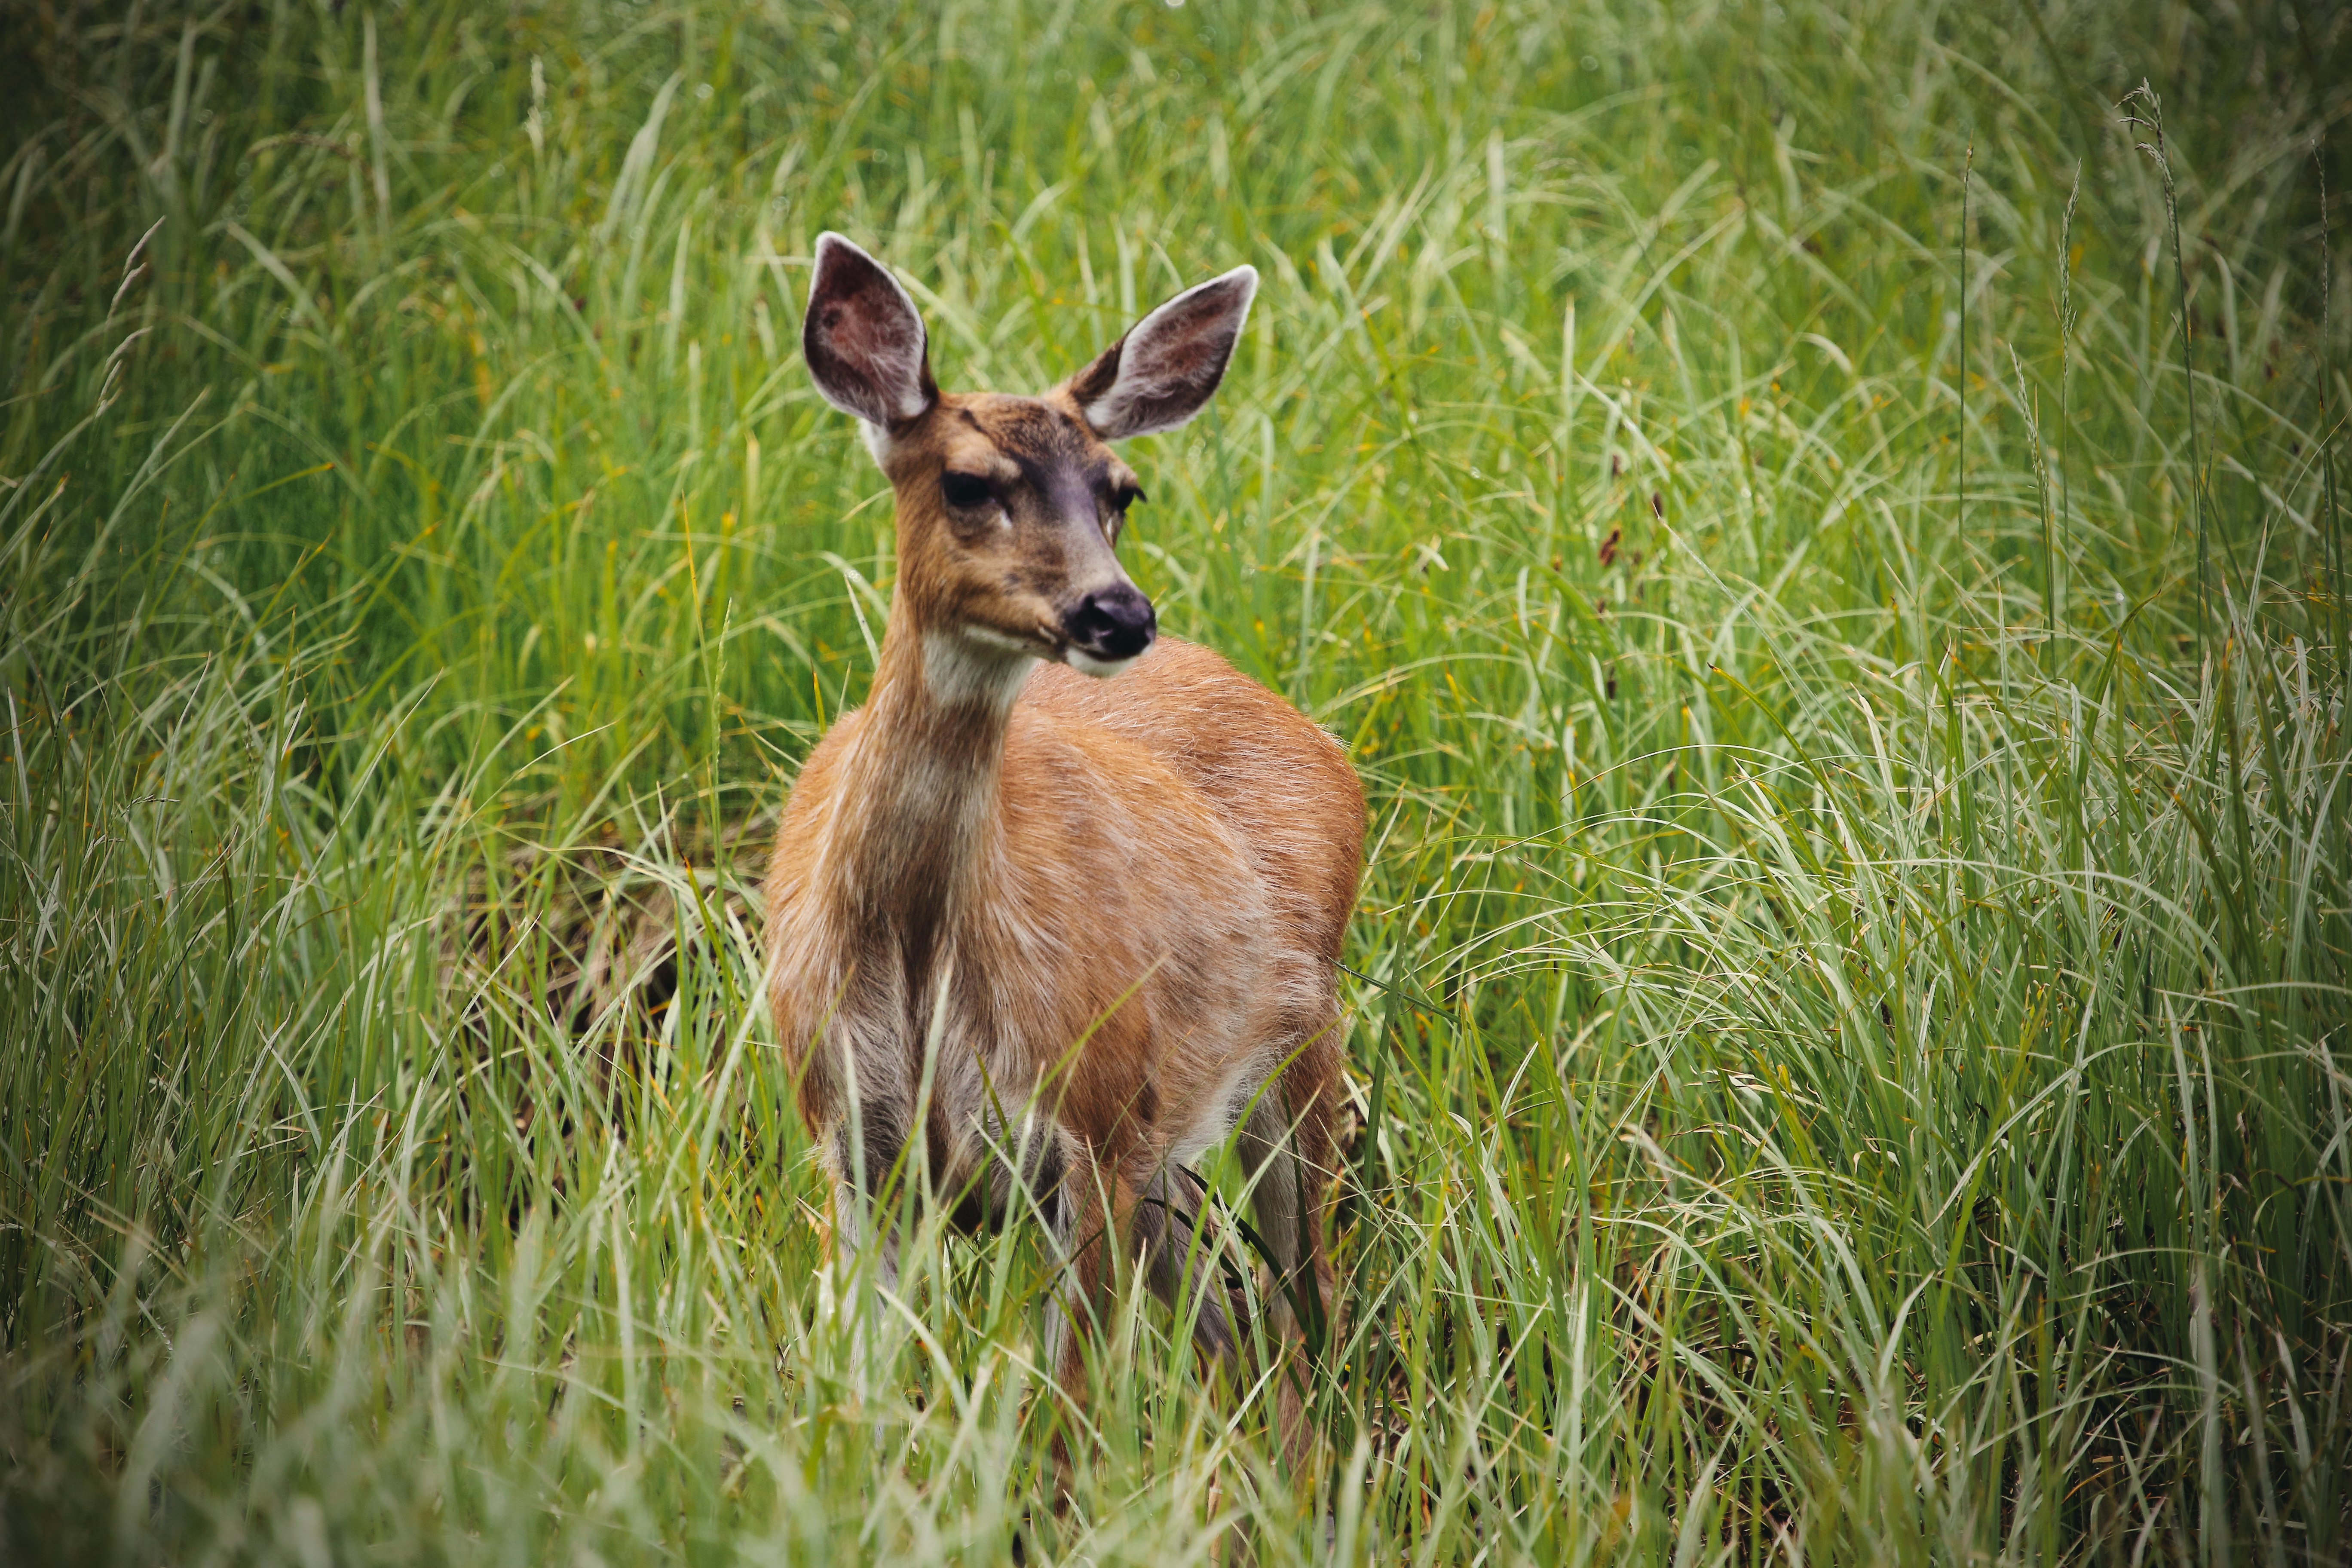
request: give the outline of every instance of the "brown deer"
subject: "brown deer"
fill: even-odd
[[[1187,1291],[1188,1217],[1202,1196],[1187,1167],[1235,1132],[1260,1237],[1272,1257],[1271,1318],[1287,1343],[1328,1312],[1330,1274],[1321,1235],[1340,1066],[1335,966],[1358,887],[1364,801],[1342,747],[1296,710],[1203,648],[1157,635],[1155,612],[1113,553],[1124,520],[1144,493],[1110,443],[1184,425],[1218,388],[1256,289],[1245,265],[1167,300],[1068,381],[1039,396],[942,394],[933,381],[924,325],[907,291],[873,258],[832,233],[820,236],[803,331],[803,355],[825,400],[856,416],[895,494],[898,575],[869,699],[833,725],[797,776],[767,881],[771,1002],[803,1115],[835,1180],[836,1248],[876,1246],[884,1279],[896,1279],[896,1237],[874,1234],[874,1199],[901,1181],[973,1224],[1034,1208],[1066,1258],[1065,1295],[1048,1310],[1048,1353],[1066,1397],[1080,1392],[1078,1330],[1112,1281],[1115,1246],[1164,1300],[1195,1301],[1195,1341],[1213,1356],[1233,1352],[1236,1333],[1219,1290]],[[1303,1442],[1294,1389],[1280,1402],[1286,1445]]]

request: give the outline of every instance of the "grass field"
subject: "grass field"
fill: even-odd
[[[22,1563],[955,1562],[1080,1563],[2352,1561],[2352,744],[2346,729],[2352,19],[2326,4],[1772,2],[774,5],[54,5],[2,18],[0,674],[0,1559]],[[877,1364],[853,1357],[824,1258],[824,1196],[758,997],[759,858],[800,758],[867,680],[894,571],[887,489],[796,356],[810,245],[835,226],[887,258],[917,293],[946,384],[1040,390],[1177,287],[1247,259],[1266,279],[1231,378],[1200,423],[1128,452],[1151,496],[1122,552],[1168,626],[1286,693],[1351,746],[1370,798],[1370,867],[1348,963],[1354,1137],[1336,1200],[1343,1316],[1318,1374],[1322,1465],[1281,1466],[1267,1388],[1212,1388],[1157,1308],[1101,1323],[1076,1503],[1054,1514],[1034,1309],[1050,1272],[1033,1235],[916,1239]]]

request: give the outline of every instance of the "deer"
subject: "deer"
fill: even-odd
[[[1061,1259],[1042,1338],[1049,1376],[1074,1412],[1083,1406],[1083,1335],[1129,1265],[1164,1302],[1191,1302],[1192,1340],[1213,1366],[1237,1354],[1237,1316],[1221,1289],[1194,1289],[1201,1155],[1232,1141],[1262,1247],[1266,1322],[1286,1358],[1328,1318],[1333,1279],[1323,1231],[1343,1072],[1337,966],[1358,891],[1366,808],[1344,747],[1290,704],[1205,647],[1158,634],[1156,608],[1122,569],[1115,546],[1144,489],[1114,444],[1183,426],[1220,387],[1259,281],[1245,264],[1170,298],[1062,384],[1038,395],[942,393],[932,375],[926,325],[904,285],[864,249],[829,231],[816,242],[802,347],[816,392],[852,416],[893,492],[897,547],[891,601],[867,698],[831,725],[793,780],[764,884],[769,1001],[797,1107],[832,1184],[835,1257],[872,1255],[883,1283],[896,1285],[899,1237],[877,1201],[894,1181],[964,1227],[1034,1215]],[[1291,1457],[1308,1451],[1296,1377],[1283,1377],[1276,1417]]]

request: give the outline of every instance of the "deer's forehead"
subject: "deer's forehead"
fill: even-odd
[[[1072,477],[1091,486],[1127,476],[1124,464],[1072,412],[1047,399],[983,394],[946,400],[936,415],[941,454],[951,462],[969,462],[974,468],[1010,466],[1031,482],[1049,490]]]
[[[944,411],[950,428],[986,440],[1017,460],[1055,467],[1108,451],[1071,413],[1044,399],[980,394],[959,401]]]

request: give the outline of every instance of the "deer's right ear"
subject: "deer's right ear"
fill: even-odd
[[[1066,384],[1094,431],[1106,442],[1172,429],[1191,420],[1218,389],[1247,316],[1259,279],[1255,268],[1245,265],[1188,289],[1157,308]]]
[[[839,234],[825,232],[816,241],[814,274],[803,324],[803,350],[817,390],[834,405],[883,429],[925,414],[939,396],[929,365],[925,327],[905,289],[875,259]]]

